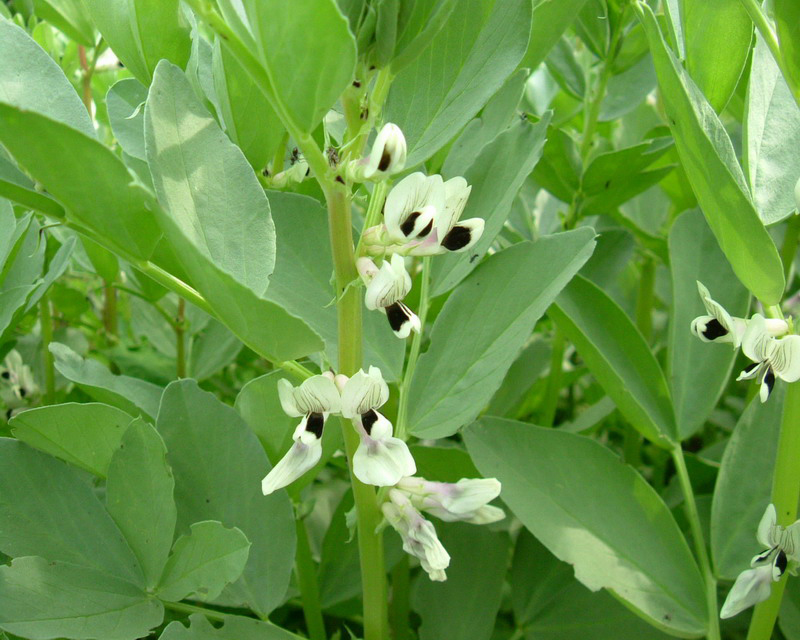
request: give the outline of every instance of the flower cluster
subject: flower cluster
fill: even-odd
[[[30,402],[31,397],[37,395],[39,390],[35,382],[30,367],[24,363],[18,350],[12,349],[5,358],[3,364],[0,368],[0,400],[7,409],[5,415],[6,421],[25,407],[26,402]]]
[[[503,519],[505,515],[502,509],[487,504],[499,495],[501,487],[497,479],[462,479],[455,483],[433,482],[413,475],[416,471],[416,464],[405,442],[393,436],[392,423],[377,410],[389,399],[389,389],[379,369],[371,366],[367,372],[360,370],[350,378],[329,372],[311,377],[295,388],[286,380],[279,380],[278,391],[282,407],[289,416],[302,418],[293,434],[294,444],[262,481],[262,492],[266,495],[286,486],[314,467],[321,460],[323,428],[329,415],[338,414],[351,421],[361,440],[352,460],[353,473],[362,483],[389,488],[388,498],[381,506],[385,519],[402,536],[404,551],[418,559],[432,580],[444,580],[450,557],[438,539],[434,526],[420,512],[425,512],[447,522],[459,521],[475,524],[487,524]]]
[[[755,314],[748,320],[731,316],[721,305],[712,299],[707,288],[698,282],[698,291],[708,314],[694,319],[691,324],[691,330],[697,337],[706,342],[730,343],[735,349],[741,346],[743,353],[754,363],[745,367],[736,380],[755,379],[760,386],[760,402],[766,402],[773,388],[777,377],[789,383],[800,379],[800,335],[787,335],[789,328],[787,322],[781,319],[768,319],[759,314]]]
[[[752,559],[750,568],[740,573],[726,599],[721,610],[720,617],[724,619],[732,617],[744,610],[769,598],[773,581],[777,583],[788,569],[793,573],[800,560],[800,520],[785,528],[777,524],[777,516],[775,506],[770,503],[763,516],[757,529],[757,539],[765,549]]]
[[[429,256],[450,252],[467,251],[483,234],[484,220],[480,218],[460,220],[472,189],[463,177],[456,177],[446,181],[439,175],[428,176],[417,171],[407,176],[390,190],[383,207],[383,223],[364,230],[363,237],[363,250],[371,257],[361,256],[357,262],[359,273],[367,288],[365,300],[368,310],[377,309],[385,313],[392,329],[399,338],[407,338],[411,332],[420,330],[420,320],[402,301],[411,289],[411,278],[406,270],[404,256]],[[400,129],[391,123],[384,126],[378,135],[368,156],[349,167],[348,175],[357,180],[381,180],[404,169],[406,154],[406,142]],[[377,265],[373,258],[380,260]]]

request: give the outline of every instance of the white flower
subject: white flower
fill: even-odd
[[[720,613],[721,618],[729,618],[749,607],[765,600],[770,596],[772,582],[778,582],[786,571],[790,563],[797,563],[800,550],[800,520],[785,528],[777,524],[777,515],[774,505],[769,504],[757,528],[757,540],[766,548],[752,559],[751,568],[740,573],[727,597]]]
[[[293,417],[303,417],[293,435],[294,444],[262,481],[262,491],[265,496],[286,486],[314,467],[321,457],[322,449],[321,440],[325,421],[330,413],[338,413],[341,408],[341,398],[332,374],[327,373],[310,377],[297,387],[293,387],[286,379],[278,380],[278,392],[282,407],[287,414]]]
[[[370,367],[369,372],[359,371],[345,383],[342,394],[342,416],[351,419],[360,437],[360,443],[353,457],[353,472],[362,483],[378,486],[394,486],[402,477],[415,474],[416,466],[414,460],[406,444],[401,439],[393,437],[392,423],[376,410],[388,400],[388,388],[378,368]]]
[[[293,436],[294,444],[279,462],[272,469],[262,481],[262,494],[267,495],[290,484],[316,465],[321,458],[322,450],[321,436],[324,422],[321,414],[316,413],[305,417],[296,428]]]
[[[705,342],[731,343],[735,349],[740,346],[748,323],[745,319],[731,316],[721,305],[711,298],[709,291],[703,284],[698,281],[697,287],[708,315],[700,316],[694,319],[691,324],[691,331],[699,338]],[[768,332],[774,336],[781,336],[787,334],[788,326],[784,320],[776,319],[767,319],[766,324]]]
[[[756,314],[748,323],[742,341],[742,349],[746,356],[755,362],[743,370],[736,380],[756,379],[760,385],[760,396],[761,402],[766,402],[774,386],[776,376],[787,382],[794,382],[800,379],[800,336],[792,335],[777,339],[770,334],[766,320],[762,315]]]
[[[386,123],[378,134],[373,144],[363,175],[367,179],[381,179],[395,173],[401,172],[405,165],[407,150],[406,141],[400,128],[396,124]]]
[[[462,479],[455,483],[432,482],[418,477],[405,477],[397,484],[396,488],[406,493],[414,506],[433,515],[446,522],[462,521],[474,524],[486,524],[503,519],[505,515],[503,510],[488,504],[500,494],[501,484],[495,478],[481,479]]]
[[[24,363],[21,356],[17,350],[13,349],[5,356],[4,367],[0,367],[0,403],[6,406],[5,418],[7,420],[20,411],[39,391],[34,379],[30,367]]]
[[[364,257],[358,259],[357,266],[359,272],[366,285],[365,303],[368,309],[373,310],[378,309],[385,314],[394,333],[401,339],[407,338],[412,330],[419,333],[421,327],[419,319],[402,301],[411,288],[411,278],[405,268],[404,260],[399,254],[394,254],[390,260],[384,260],[379,269],[370,258]]]
[[[755,569],[748,569],[739,574],[721,609],[720,618],[726,619],[734,616],[746,609],[769,598],[771,592],[772,574],[770,566],[761,566]]]
[[[419,559],[422,567],[433,581],[446,581],[445,569],[449,566],[450,556],[439,540],[433,525],[420,514],[405,494],[393,488],[389,493],[390,500],[382,505],[382,510],[386,519],[401,536],[403,543],[403,549],[409,554]]]
[[[384,226],[367,230],[365,234],[365,246],[369,252],[378,255],[389,253],[424,256],[440,254],[449,251],[463,251],[471,247],[481,237],[485,222],[480,217],[458,222],[472,189],[462,177],[456,177],[444,183],[440,175],[427,176],[418,172],[406,177],[393,188],[387,198],[384,209]]]

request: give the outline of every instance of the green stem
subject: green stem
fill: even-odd
[[[288,142],[288,133],[284,133],[276,149],[271,165],[271,175],[274,176],[283,171],[284,167],[284,159],[286,151],[286,146]]]
[[[185,341],[185,300],[179,297],[177,313],[177,317],[174,325],[174,329],[176,337],[176,342],[177,378],[186,378],[186,364]]]
[[[41,331],[42,347],[44,358],[45,384],[45,404],[55,404],[55,377],[54,358],[49,349],[49,345],[52,341],[53,335],[53,324],[50,299],[50,295],[47,291],[41,299],[40,303],[41,319]]]
[[[781,54],[778,40],[766,16],[756,0],[740,0],[743,7],[749,16],[768,48],[774,60],[779,68],[797,103],[800,107],[800,87],[794,86],[792,76],[787,70]]]
[[[300,591],[305,620],[310,640],[326,640],[326,632],[322,612],[317,581],[317,570],[311,554],[307,527],[303,519],[296,519],[297,547],[295,568]]]
[[[118,331],[117,306],[117,301],[116,290],[112,282],[104,281],[104,303],[102,312],[104,329],[107,341],[110,345],[115,342]]]
[[[391,610],[391,624],[393,635],[393,640],[409,640],[411,636],[409,627],[410,605],[410,571],[408,557],[405,553],[392,571]]]
[[[721,640],[717,599],[717,584],[711,566],[696,504],[694,493],[686,466],[683,451],[680,444],[676,444],[671,451],[677,474],[684,497],[686,517],[688,519],[696,553],[705,582],[707,606],[709,617],[710,628],[707,636],[708,640]]]
[[[800,383],[793,383],[788,386],[783,412],[776,461],[773,473],[772,500],[777,512],[777,524],[787,527],[797,519],[797,507],[800,496],[800,466],[797,462],[800,457]],[[786,580],[785,576],[779,583],[773,584],[770,598],[756,606],[749,629],[747,640],[767,640],[772,637],[772,632],[780,607]]]
[[[409,395],[410,387],[421,348],[422,337],[429,308],[430,270],[430,257],[424,257],[423,262],[421,278],[419,318],[420,322],[420,331],[413,335],[409,357],[400,387],[398,414],[396,429],[396,438],[405,439],[407,426],[407,415],[409,403]]]
[[[652,337],[652,312],[654,297],[655,273],[656,269],[655,260],[647,255],[642,263],[637,296],[636,311],[635,315],[636,319],[636,324],[648,344]]]
[[[357,517],[357,526],[363,597],[364,640],[385,640],[388,628],[386,576],[383,543],[383,536],[375,533],[383,518],[376,497],[374,488],[359,481],[353,472],[352,461],[360,440],[349,420],[341,419],[342,432],[348,459]],[[351,376],[360,369],[362,361],[362,306],[360,289],[348,286],[357,276],[351,230],[352,226],[349,195],[343,185],[335,184],[326,191],[336,284],[338,327],[339,373]]]
[[[566,337],[560,329],[556,326],[553,338],[549,376],[548,377],[544,400],[540,412],[539,424],[542,426],[548,427],[553,425],[561,389],[563,360],[566,343]]]
[[[359,238],[355,253],[356,258],[362,256],[363,232],[379,223],[388,190],[388,181],[383,180],[376,183],[373,189],[365,217],[362,234]]]
[[[787,280],[793,264],[800,238],[800,214],[791,216],[788,222],[780,252],[783,265],[784,276]]]

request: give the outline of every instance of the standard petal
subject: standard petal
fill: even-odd
[[[390,261],[385,259],[367,286],[365,297],[365,303],[368,309],[372,310],[388,307],[403,299],[411,288],[412,283],[410,276],[406,270],[402,256],[393,255]]]
[[[764,548],[771,548],[774,544],[774,542],[771,535],[777,522],[777,517],[776,510],[773,504],[769,504],[766,509],[759,523],[757,530],[757,540]]]
[[[481,218],[472,218],[458,223],[441,239],[440,243],[446,250],[456,252],[465,251],[475,244],[480,238],[484,229],[485,221]]]
[[[295,388],[287,379],[283,378],[278,381],[277,386],[279,398],[282,408],[286,414],[292,417],[302,417],[306,412],[301,410],[297,405],[295,401],[294,392]]]
[[[404,136],[400,128],[395,124],[387,123],[377,135],[372,147],[369,158],[363,173],[364,177],[368,179],[378,176],[387,176],[400,171],[404,168],[407,150]]]
[[[363,483],[378,486],[394,486],[404,476],[413,475],[416,471],[415,462],[405,442],[397,438],[391,437],[378,440],[368,436],[363,437],[353,458],[353,470],[357,478]]]
[[[770,357],[770,365],[776,376],[787,382],[794,382],[800,379],[800,336],[796,335],[793,335],[778,339],[773,338],[774,342],[774,348]]]
[[[334,382],[330,377],[323,375],[316,375],[307,379],[300,385],[292,389],[292,396],[295,407],[304,415],[311,413],[339,413],[341,405],[341,396]],[[281,392],[279,387],[279,396]]]
[[[774,348],[774,338],[771,337],[766,327],[765,318],[759,314],[755,314],[749,321],[742,340],[742,350],[748,358],[755,362],[762,362],[769,359]]]
[[[389,193],[384,206],[384,220],[388,234],[392,239],[398,242],[405,242],[408,238],[400,227],[412,213],[422,213],[423,208],[431,206],[437,217],[445,208],[445,189],[440,175],[426,176],[420,172],[414,172],[399,182]]]
[[[372,409],[380,407],[388,400],[389,394],[388,386],[384,380],[378,367],[370,366],[368,374],[361,369],[347,381],[341,396],[341,412],[344,417],[352,419]]]
[[[317,464],[321,457],[322,451],[321,440],[312,436],[312,438],[305,437],[297,440],[285,455],[273,468],[262,481],[262,494],[267,495],[290,484]]]
[[[771,592],[772,576],[772,565],[765,565],[756,568],[746,570],[739,574],[721,609],[720,618],[726,619],[734,616],[746,609],[769,598]]]

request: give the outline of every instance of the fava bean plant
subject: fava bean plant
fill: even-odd
[[[2,0],[0,15],[0,640],[348,640],[656,640],[669,637],[721,640],[800,639],[800,363],[798,249],[800,230],[800,3],[796,0],[186,0]]]

